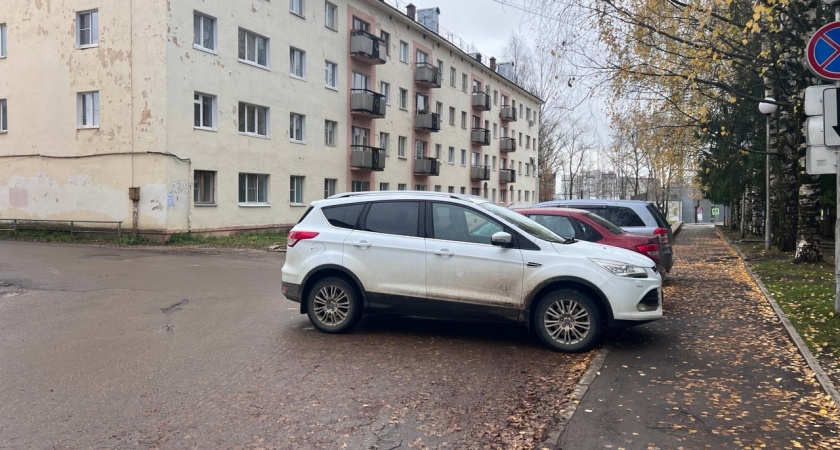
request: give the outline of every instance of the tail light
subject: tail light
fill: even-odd
[[[291,231],[287,239],[287,247],[294,247],[299,241],[304,240],[311,239],[318,236],[319,232],[305,231]]]
[[[667,245],[669,244],[668,233],[668,229],[663,227],[658,227],[654,232],[655,235],[659,235],[661,240],[662,245]]]
[[[650,242],[649,244],[643,244],[636,246],[637,251],[644,255],[648,256],[652,259],[658,259],[660,257],[659,246]]]

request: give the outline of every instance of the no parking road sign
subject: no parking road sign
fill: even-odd
[[[840,81],[840,22],[832,22],[822,27],[813,35],[809,41],[806,51],[807,62],[812,72],[819,77],[826,80],[836,81]]]

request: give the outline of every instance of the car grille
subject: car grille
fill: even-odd
[[[650,291],[643,297],[639,303],[640,306],[644,304],[645,310],[655,310],[659,305],[659,297],[660,299],[659,289],[655,289]]]

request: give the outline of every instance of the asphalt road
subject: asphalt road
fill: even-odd
[[[258,251],[109,247],[0,241],[0,448],[249,448],[341,448],[364,449],[421,448],[533,448],[552,426],[593,354],[569,355],[547,351],[521,327],[367,317],[352,334],[336,336],[316,332],[294,304],[280,295],[280,270],[284,254]]]

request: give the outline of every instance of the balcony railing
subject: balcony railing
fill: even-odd
[[[440,172],[440,164],[438,158],[426,157],[420,158],[415,158],[414,165],[414,173],[418,175],[423,175],[438,176]]]
[[[386,105],[385,96],[376,92],[365,89],[351,89],[350,109],[352,114],[374,118],[381,118],[385,117],[386,109]]]
[[[490,130],[482,128],[473,128],[471,132],[471,140],[473,144],[485,146],[490,144]]]
[[[507,105],[503,105],[500,110],[500,119],[503,121],[517,121],[517,108]]]
[[[387,54],[385,41],[363,30],[352,30],[350,41],[350,53],[355,58],[370,64],[385,64]]]
[[[440,116],[436,113],[432,113],[424,110],[422,111],[417,111],[415,115],[414,128],[419,130],[431,132],[436,132],[440,131]]]
[[[516,152],[516,139],[509,137],[502,137],[500,141],[500,151],[511,152]]]
[[[427,62],[416,63],[414,80],[417,84],[433,88],[441,88],[441,76],[439,68]]]
[[[385,151],[383,148],[379,148],[363,145],[351,145],[351,167],[368,170],[381,171],[385,169]]]
[[[501,183],[512,183],[516,182],[516,171],[513,169],[501,169],[499,176]]]
[[[473,109],[484,111],[489,111],[491,108],[490,95],[484,92],[478,91],[472,93],[472,105]]]
[[[490,180],[490,166],[471,166],[471,180]]]

